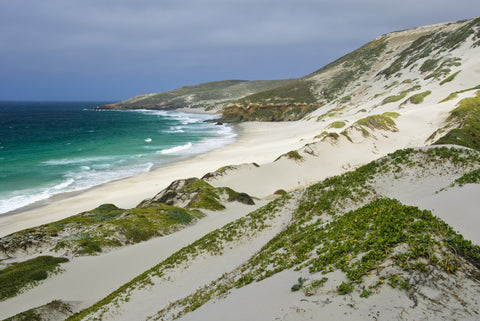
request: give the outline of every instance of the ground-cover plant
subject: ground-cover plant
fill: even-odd
[[[329,128],[333,128],[337,129],[345,127],[346,123],[343,121],[336,121],[334,122],[327,127]]]
[[[441,80],[440,85],[442,85],[448,82],[450,82],[454,80],[454,78],[462,71],[458,71],[453,74],[449,76],[442,81]]]
[[[419,104],[423,102],[425,97],[431,94],[431,91],[429,90],[424,92],[415,94],[410,97],[403,103],[401,104],[403,105],[408,102],[415,104]]]
[[[424,73],[425,72],[434,70],[437,66],[440,59],[440,58],[436,59],[428,59],[424,62],[420,68],[419,67],[420,72]]]
[[[480,169],[476,169],[466,174],[455,180],[454,184],[459,185],[457,186],[462,186],[466,184],[479,184],[480,182]]]
[[[20,231],[0,239],[0,249],[7,255],[18,250],[26,250],[43,246],[52,247],[54,251],[67,252],[79,255],[89,255],[101,252],[105,249],[144,241],[156,236],[169,234],[205,215],[200,211],[181,208],[164,204],[157,204],[125,210],[110,204],[105,204],[93,210],[81,213],[59,221]]]
[[[288,203],[291,201],[291,194],[287,194],[250,213],[246,216],[226,225],[219,229],[213,231],[191,244],[183,248],[155,266],[135,278],[92,306],[72,316],[67,320],[80,320],[92,313],[101,316],[108,310],[108,305],[115,305],[119,302],[127,300],[133,290],[139,288],[152,284],[152,278],[157,277],[162,277],[168,270],[177,268],[181,265],[187,263],[203,253],[214,255],[218,255],[222,253],[226,242],[231,242],[237,240],[248,239],[269,226],[268,222],[276,217],[278,212]]]
[[[447,119],[448,127],[454,126],[454,128],[448,131],[449,132],[436,141],[435,144],[454,144],[468,147],[480,150],[480,91],[477,91],[476,96],[463,99],[459,102],[456,108],[452,111]]]
[[[378,75],[388,78],[396,74],[403,69],[412,65],[420,59],[429,57],[433,54],[437,53],[439,54],[447,51],[451,51],[461,46],[470,37],[475,34],[478,38],[480,19],[476,18],[467,24],[455,30],[447,32],[434,32],[422,36],[413,41],[411,45],[400,53],[390,66],[379,72]],[[459,61],[455,58],[448,58],[443,61],[447,61],[445,64],[458,65]],[[432,66],[430,61],[424,68],[426,71],[431,70]],[[438,71],[445,69],[446,65],[438,67]],[[433,78],[435,75],[439,75],[441,74],[435,71],[431,74]]]
[[[366,128],[376,130],[396,131],[396,126],[395,121],[390,117],[398,117],[399,114],[395,113],[386,113],[379,115],[373,115],[357,120],[354,125],[365,129]]]
[[[383,101],[382,99],[381,105],[398,101],[404,98],[407,94],[406,92],[405,92],[398,95],[394,95],[386,97]]]
[[[285,157],[289,159],[295,160],[298,161],[302,160],[303,158],[298,152],[298,151],[293,150],[279,156],[275,161],[278,161],[280,158]]]
[[[346,294],[353,290],[360,291],[364,298],[374,292],[370,289],[362,291],[364,276],[383,270],[383,261],[392,260],[399,271],[427,272],[434,268],[453,274],[466,262],[475,263],[479,257],[479,249],[453,232],[451,228],[427,211],[404,205],[395,200],[383,198],[376,192],[373,185],[376,175],[400,174],[405,169],[417,167],[425,171],[426,167],[438,168],[448,163],[457,170],[465,170],[480,167],[480,155],[474,150],[441,147],[423,150],[407,149],[398,151],[345,174],[329,178],[306,189],[289,193],[241,219],[211,233],[181,250],[124,286],[90,308],[70,319],[77,320],[92,313],[98,317],[123,300],[127,300],[134,289],[152,282],[152,278],[161,277],[169,269],[179,268],[202,253],[219,254],[235,242],[264,229],[269,219],[274,219],[277,212],[287,205],[293,211],[290,223],[242,266],[199,289],[187,297],[172,303],[150,319],[175,318],[194,310],[213,298],[220,297],[229,291],[262,280],[287,269],[311,271],[312,281],[305,281],[294,288],[302,288],[306,294],[315,292],[308,286],[315,281],[316,287],[326,282],[323,275],[341,269],[347,276],[348,280],[338,284],[337,292]],[[381,276],[389,285],[406,290],[408,281],[402,274]],[[409,250],[397,252],[398,245]]]
[[[88,211],[45,225],[20,231],[0,239],[0,249],[6,256],[18,250],[26,250],[44,247],[51,248],[55,251],[76,255],[90,255],[99,253],[107,249],[145,241],[153,237],[169,234],[193,223],[205,215],[197,209],[218,210],[226,209],[222,202],[237,201],[247,204],[254,204],[253,200],[246,193],[239,193],[227,187],[214,187],[203,180],[195,178],[175,181],[166,189],[153,198],[142,202],[139,206],[131,209],[121,209],[112,204],[104,204],[95,209]],[[175,206],[175,197],[180,198],[183,207]],[[181,185],[177,190],[171,186]]]
[[[0,301],[15,296],[26,287],[34,285],[40,281],[46,279],[50,273],[54,273],[59,267],[61,263],[68,262],[68,259],[49,256],[42,256],[19,263],[15,263],[0,270]]]
[[[451,94],[439,102],[440,103],[444,102],[457,98],[459,93],[463,93],[468,91],[480,89],[480,85],[477,86],[472,88],[471,88],[455,92],[451,93]]]

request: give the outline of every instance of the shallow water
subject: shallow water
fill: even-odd
[[[48,198],[53,195],[62,193],[82,190],[111,181],[135,175],[169,163],[224,146],[234,141],[235,135],[231,126],[219,125],[204,121],[217,117],[213,115],[191,114],[164,111],[99,111],[93,109],[105,102],[0,102],[0,213],[5,213]]]

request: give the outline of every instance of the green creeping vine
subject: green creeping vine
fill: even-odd
[[[90,315],[98,315],[95,319],[101,319],[102,315],[108,310],[108,305],[116,305],[123,301],[128,301],[133,290],[153,284],[152,278],[157,277],[162,277],[168,270],[177,268],[204,253],[212,255],[221,255],[226,242],[232,242],[241,239],[247,239],[252,236],[268,227],[268,221],[274,219],[277,214],[290,199],[291,195],[287,194],[252,212],[246,216],[226,225],[219,229],[213,231],[191,244],[183,248],[155,266],[135,278],[90,307],[72,316],[67,320],[71,321],[86,318]]]
[[[196,309],[213,298],[221,297],[234,288],[240,288],[251,283],[260,281],[286,269],[302,270],[307,268],[312,274],[312,282],[299,282],[291,290],[303,289],[308,296],[316,292],[311,288],[313,284],[320,286],[327,280],[323,277],[316,277],[317,273],[325,274],[340,268],[347,276],[349,281],[338,285],[337,292],[344,295],[362,287],[363,277],[381,269],[382,263],[391,258],[399,268],[408,271],[429,271],[435,267],[454,273],[461,263],[454,253],[460,253],[462,247],[465,260],[473,262],[480,257],[480,250],[457,234],[447,225],[427,211],[401,204],[395,200],[379,198],[371,184],[376,173],[401,172],[402,167],[422,166],[426,163],[439,164],[449,161],[460,167],[468,167],[472,164],[480,165],[480,156],[474,151],[443,147],[424,150],[416,150],[410,149],[400,150],[386,157],[339,176],[329,178],[306,189],[300,200],[289,225],[269,242],[246,263],[234,271],[221,277],[182,300],[173,303],[151,318],[157,320],[170,317],[174,319],[188,312]],[[407,281],[398,275],[388,276],[390,286],[408,290]],[[410,249],[402,254],[396,253],[396,248],[403,244]],[[361,293],[362,297],[367,297],[372,294],[372,290],[364,289]],[[367,205],[345,213],[348,207],[355,208],[363,204]],[[375,287],[384,283],[384,275]],[[177,314],[170,314],[173,309]]]
[[[173,302],[150,319],[173,319],[198,308],[213,298],[220,298],[234,288],[240,288],[253,282],[257,282],[288,269],[310,271],[312,280],[298,285],[308,295],[315,293],[315,288],[321,286],[327,280],[323,275],[339,269],[347,275],[347,281],[337,285],[337,293],[344,294],[359,290],[364,298],[372,294],[372,290],[363,288],[364,277],[382,270],[385,260],[392,261],[397,268],[396,273],[384,275],[375,287],[381,286],[384,282],[401,289],[408,290],[408,282],[398,271],[415,271],[422,274],[436,268],[454,274],[466,260],[474,265],[480,262],[480,249],[457,234],[446,224],[430,213],[378,195],[373,186],[377,174],[394,173],[400,174],[405,168],[430,166],[434,168],[449,163],[462,170],[480,167],[479,153],[472,150],[440,147],[423,150],[406,149],[398,151],[345,174],[329,178],[302,191],[301,197],[297,200],[292,197],[300,192],[289,193],[241,219],[211,233],[179,251],[155,267],[136,278],[93,306],[81,312],[68,320],[78,320],[93,315],[98,319],[110,308],[128,299],[133,290],[152,283],[152,278],[161,277],[170,269],[174,269],[190,261],[202,253],[221,254],[229,242],[247,238],[265,228],[268,220],[275,218],[276,212],[284,208],[287,201],[297,206],[292,211],[292,218],[288,226],[273,238],[258,252],[240,267],[205,286],[183,299]]]

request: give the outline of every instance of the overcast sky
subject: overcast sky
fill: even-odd
[[[231,79],[277,79],[301,77],[312,72],[380,35],[389,32],[429,24],[467,19],[480,15],[480,0],[225,0],[0,0],[0,100],[123,100],[138,94],[164,91],[208,81]]]

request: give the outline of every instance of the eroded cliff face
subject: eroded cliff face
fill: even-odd
[[[222,114],[222,120],[226,122],[262,121],[270,122],[273,121],[293,121],[301,119],[311,112],[322,106],[318,104],[301,104],[297,103],[292,105],[284,104],[271,104],[267,105],[255,104],[251,104],[247,107],[245,107],[240,104],[229,104],[224,110]]]

